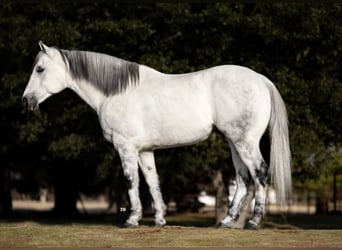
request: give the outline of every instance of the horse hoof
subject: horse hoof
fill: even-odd
[[[166,225],[166,221],[162,219],[160,220],[161,219],[156,219],[155,222],[155,226],[158,227],[164,227]]]
[[[260,228],[260,226],[250,222],[247,222],[247,223],[244,228],[244,229],[251,230],[259,230]]]

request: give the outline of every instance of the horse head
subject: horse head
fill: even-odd
[[[28,83],[23,95],[22,100],[24,106],[30,110],[34,110],[39,108],[39,104],[45,100],[52,95],[60,92],[67,87],[68,77],[69,76],[67,68],[67,64],[61,53],[58,48],[53,47],[49,47],[41,41],[39,43],[40,50],[35,59],[32,72]]]

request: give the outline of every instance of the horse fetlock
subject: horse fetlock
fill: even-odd
[[[142,217],[142,215],[132,214],[131,214],[129,218],[129,220],[128,218],[125,224],[125,227],[137,227],[139,225],[139,221]]]
[[[155,207],[155,224],[157,226],[163,226],[167,223],[166,222],[164,217],[166,213],[166,205],[164,204],[160,205],[162,206]]]
[[[265,212],[265,204],[263,203],[256,202],[255,205],[254,212],[254,216],[260,217],[264,217],[263,216]]]
[[[162,217],[166,215],[167,206],[162,202],[162,203],[158,205],[158,206],[154,204],[155,212],[156,210],[156,215],[160,215]]]

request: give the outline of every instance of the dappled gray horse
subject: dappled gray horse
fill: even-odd
[[[112,143],[120,156],[124,173],[130,184],[128,192],[131,206],[131,212],[125,226],[137,226],[142,216],[142,208],[138,191],[139,180],[138,167],[140,167],[148,185],[153,199],[156,225],[165,225],[165,215],[166,207],[162,198],[153,152],[156,149],[189,145],[207,139],[214,126],[223,133],[230,146],[236,174],[237,189],[227,215],[218,226],[231,228],[238,216],[246,196],[248,183],[252,180],[255,186],[255,201],[254,214],[247,224],[247,228],[258,228],[262,217],[265,211],[267,178],[277,191],[277,199],[284,204],[291,191],[291,178],[290,155],[286,109],[280,94],[272,83],[265,77],[245,67],[230,65],[220,66],[188,74],[170,75],[161,73],[149,67],[130,62],[100,53],[84,51],[63,50],[55,47],[48,47],[39,41],[40,51],[35,60],[32,74],[23,95],[23,104],[30,110],[37,109],[40,103],[50,96],[68,88],[75,92],[97,112],[105,138]],[[270,135],[270,166],[266,164],[260,152],[259,145],[260,139],[268,128]]]

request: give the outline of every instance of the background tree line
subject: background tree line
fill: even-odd
[[[18,177],[27,184],[23,189],[36,189],[40,187],[53,187],[56,195],[55,212],[72,213],[75,209],[75,203],[80,192],[90,194],[102,192],[110,186],[116,196],[123,192],[120,174],[120,163],[116,153],[104,139],[95,113],[73,93],[67,90],[47,100],[38,112],[28,113],[21,107],[21,97],[31,72],[33,60],[38,51],[37,41],[42,40],[49,45],[55,45],[61,48],[98,51],[149,66],[166,73],[184,73],[224,64],[236,64],[249,67],[271,79],[280,91],[287,105],[289,115],[291,144],[293,160],[293,175],[296,187],[314,190],[326,201],[331,195],[330,178],[342,172],[341,132],[342,80],[341,60],[342,40],[342,4],[253,4],[219,3],[198,4],[182,3],[176,4],[166,3],[144,4],[85,3],[56,4],[51,3],[23,4],[1,3],[0,8],[0,129],[1,133],[0,158],[0,205],[3,212],[11,209],[10,187]],[[157,160],[165,200],[176,199],[185,192],[198,192],[201,188],[211,188],[212,175],[223,171],[226,182],[233,171],[227,144],[219,133],[214,133],[207,141],[192,147],[157,151]]]

